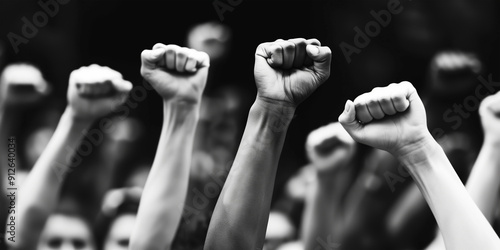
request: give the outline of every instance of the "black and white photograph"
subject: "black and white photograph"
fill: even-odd
[[[111,0],[0,0],[0,243],[1,250],[500,250],[500,0]]]

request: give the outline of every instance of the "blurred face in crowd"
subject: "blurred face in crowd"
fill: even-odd
[[[54,214],[48,219],[40,239],[37,250],[95,250],[92,233],[89,227],[84,220],[78,217],[58,214]]]
[[[192,48],[196,50],[203,51],[209,54],[211,61],[220,59],[227,53],[227,49],[231,42],[231,30],[226,26],[216,22],[208,22],[197,25],[191,29],[188,34],[187,39],[188,47]]]
[[[113,222],[111,226],[105,241],[103,250],[126,250],[128,249],[130,237],[132,233],[136,219],[136,215],[132,214],[124,214],[117,217]]]

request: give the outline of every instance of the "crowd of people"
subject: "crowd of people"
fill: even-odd
[[[127,80],[124,73],[106,66],[95,64],[74,69],[67,80],[66,99],[50,98],[55,88],[38,66],[28,61],[6,63],[0,75],[0,173],[3,249],[37,250],[76,249],[89,250],[152,249],[193,250],[202,249],[325,250],[500,249],[500,153],[500,84],[490,75],[483,75],[485,64],[477,54],[456,50],[442,50],[431,57],[424,85],[407,82],[377,84],[370,92],[361,91],[352,99],[344,98],[342,107],[314,106],[312,100],[325,84],[338,84],[338,92],[350,86],[327,80],[337,71],[331,47],[315,38],[286,38],[260,43],[255,49],[254,57],[239,59],[253,62],[254,95],[249,97],[248,91],[237,83],[213,86],[234,43],[232,30],[219,22],[205,22],[190,28],[185,44],[165,44],[160,41],[140,54],[140,72],[143,82]],[[308,164],[292,172],[282,167],[290,158],[290,154],[283,154],[294,123],[312,116],[297,116],[307,99],[308,106],[332,117],[329,123],[309,131],[303,147]],[[161,117],[161,130],[153,145],[142,138],[152,133],[143,116]],[[152,110],[141,115],[131,115],[142,106]],[[162,101],[143,104],[154,95]],[[0,66],[3,59],[4,44],[0,43]],[[451,131],[443,129],[444,123],[453,125]],[[147,154],[138,148],[155,148]]]

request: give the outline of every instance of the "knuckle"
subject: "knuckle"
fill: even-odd
[[[284,47],[282,48],[288,52],[293,50],[294,52],[295,48],[295,44],[291,42],[286,41],[280,44],[282,45],[280,46]]]
[[[297,45],[304,46],[307,44],[305,39],[303,38],[294,38],[296,39],[292,39],[288,40],[288,41],[293,43]]]
[[[316,38],[312,38],[307,40],[308,44],[312,44],[316,45],[321,46],[321,42],[317,39]]]
[[[382,95],[379,99],[379,102],[386,104],[391,102],[391,98],[390,97],[386,95]]]
[[[372,106],[378,105],[378,100],[373,98],[371,98],[366,101],[367,105]]]
[[[162,43],[156,43],[153,47],[153,49],[163,47],[164,47],[167,46]]]

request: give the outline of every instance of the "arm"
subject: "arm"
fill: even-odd
[[[15,212],[10,209],[8,205],[9,200],[6,195],[7,187],[7,182],[3,182],[8,178],[7,174],[16,174],[15,170],[19,170],[19,161],[7,162],[8,157],[9,141],[12,137],[14,143],[17,143],[16,138],[17,131],[19,133],[20,116],[29,105],[36,103],[48,88],[46,83],[42,76],[41,72],[34,66],[23,64],[11,64],[4,69],[0,77],[0,160],[0,184],[2,196],[0,199],[0,215],[3,223],[9,213],[9,216],[15,216]],[[13,186],[8,187],[13,188],[18,186],[17,180],[13,180]],[[1,229],[0,233],[6,232]]]
[[[486,218],[491,224],[494,220],[494,212],[498,203],[498,191],[500,187],[500,178],[497,178],[500,174],[500,93],[488,97],[482,102],[479,110],[481,118],[484,134],[484,140],[483,145],[469,177],[466,186],[469,193]]]
[[[20,116],[24,110],[28,108],[40,100],[43,96],[47,94],[49,87],[38,68],[27,64],[11,64],[4,69],[0,77],[0,159],[6,159],[7,159],[7,139],[12,136],[16,136],[20,122]],[[8,165],[6,160],[0,161],[0,185],[4,180],[3,174],[7,172]]]
[[[359,142],[390,152],[406,167],[416,183],[430,207],[437,221],[444,239],[447,249],[500,249],[500,241],[486,219],[468,194],[440,146],[433,139],[426,127],[425,109],[414,87],[408,81],[398,84],[393,84],[383,88],[377,88],[356,98],[354,102],[348,101],[344,111],[338,119],[353,138]]]
[[[84,135],[84,131],[97,119],[124,102],[131,87],[131,83],[124,81],[119,73],[108,68],[92,65],[72,72],[70,79],[68,91],[68,105],[60,120],[57,128],[47,147],[36,163],[19,193],[20,201],[16,217],[19,223],[16,243],[13,247],[17,249],[35,249],[46,221],[57,204],[59,192],[66,175],[71,171],[71,157],[75,155],[75,151],[81,142]],[[103,81],[110,80],[116,92],[113,96],[104,97],[100,94],[105,87]],[[78,83],[81,87],[77,88]]]
[[[479,110],[481,118],[484,134],[484,142],[467,182],[466,187],[470,195],[489,223],[492,224],[494,220],[494,213],[498,203],[498,191],[500,187],[500,162],[500,131],[500,92],[492,96],[487,97],[482,102]],[[438,234],[436,238],[427,249],[443,249],[444,247],[441,234]]]
[[[310,185],[307,196],[303,220],[301,236],[305,245],[305,249],[314,249],[319,246],[318,239],[327,242],[339,242],[339,237],[341,209],[343,195],[347,192],[351,179],[346,168],[351,162],[355,154],[355,142],[339,123],[334,123],[320,128],[312,132],[308,137],[306,145],[307,152],[312,163],[316,168],[316,180]]]
[[[194,139],[195,129],[197,124],[202,93],[206,83],[209,65],[209,59],[206,53],[176,46],[157,44],[150,50],[145,50],[142,54],[142,65],[141,72],[143,76],[155,89],[163,99],[164,112],[162,129],[156,155],[143,192],[137,217],[137,222],[131,237],[131,249],[150,249],[170,249],[182,215],[183,210],[179,208],[183,206],[186,198]]]
[[[271,43],[263,43],[256,50],[254,74],[258,92],[256,100],[250,110],[244,134],[235,159],[214,211],[206,240],[205,249],[261,249],[263,244],[279,157],[281,152],[287,129],[295,111],[296,106],[308,96],[329,77],[331,53],[328,47],[320,47],[317,40],[294,39],[286,41],[281,40]]]

